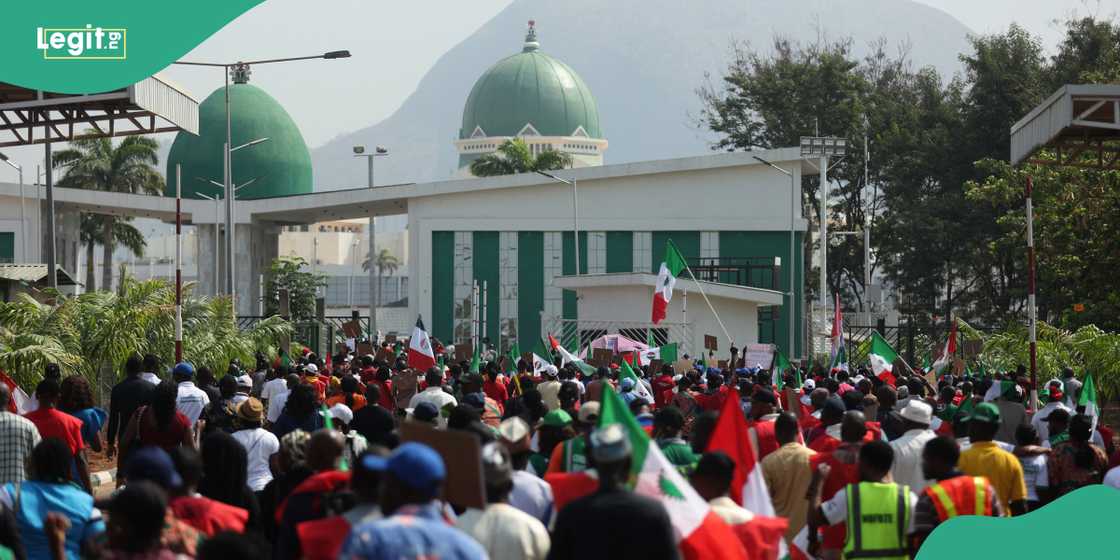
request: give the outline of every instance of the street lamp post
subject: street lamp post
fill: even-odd
[[[24,190],[23,173],[22,166],[12,161],[4,154],[0,152],[0,160],[6,164],[17,170],[19,178],[19,204],[21,251],[21,260],[26,263],[30,261],[27,252],[27,227],[25,217]]]
[[[224,92],[226,131],[226,141],[223,147],[223,165],[224,185],[228,193],[232,182],[231,156],[232,148],[230,95],[230,73],[236,73],[237,77],[247,81],[251,65],[255,65],[317,59],[338,59],[351,57],[349,50],[337,50],[319,55],[259,60],[246,62],[221,63],[179,61],[173,63],[181,65],[215,67],[222,68],[224,73]],[[234,260],[234,233],[233,228],[234,196],[226,196],[227,260],[226,280],[228,293],[234,302],[234,313],[236,317],[236,310]]]
[[[374,341],[377,331],[376,311],[379,304],[380,282],[375,260],[377,257],[375,241],[375,216],[371,209],[368,222],[369,284],[370,318],[369,331],[370,339]],[[368,166],[368,188],[372,190],[375,186],[374,175],[374,158],[388,156],[389,152],[386,148],[376,145],[373,153],[365,154],[365,146],[353,146],[354,157],[366,157]]]
[[[579,277],[581,269],[578,212],[578,191],[577,180],[574,178],[568,180],[543,171],[538,170],[536,173],[572,187],[573,203],[573,225],[574,237],[575,259],[575,275]]]
[[[795,317],[796,309],[794,279],[796,272],[796,263],[794,255],[795,241],[795,225],[797,188],[795,175],[792,171],[788,171],[758,156],[751,156],[756,160],[786,175],[790,178],[791,189],[790,194],[789,245],[788,281],[789,289],[788,295],[790,303],[788,325],[788,350],[789,356],[794,356],[795,352],[794,344],[795,334]]]
[[[802,136],[800,140],[801,157],[818,156],[820,214],[819,221],[819,237],[821,245],[819,289],[819,300],[821,308],[826,308],[828,304],[827,283],[827,250],[828,228],[828,184],[827,175],[829,168],[829,157],[838,157],[837,163],[846,155],[846,139],[836,137]]]

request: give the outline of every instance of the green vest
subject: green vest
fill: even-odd
[[[562,444],[562,454],[563,460],[562,467],[563,471],[568,473],[581,472],[587,469],[586,450],[586,442],[584,437],[581,435],[576,437],[565,440]]]
[[[908,487],[892,483],[862,482],[846,486],[848,511],[847,526],[847,538],[844,550],[844,559],[872,558],[890,560],[906,560],[910,558],[907,540],[907,533],[911,513]]]

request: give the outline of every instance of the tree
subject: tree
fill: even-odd
[[[71,148],[55,153],[53,162],[54,166],[65,170],[65,174],[57,183],[58,187],[78,188],[111,192],[158,195],[164,191],[164,180],[155,167],[158,163],[158,142],[142,136],[130,136],[114,147],[110,138],[89,138],[72,141]],[[112,290],[112,255],[118,241],[116,224],[121,221],[120,217],[104,215],[100,218],[102,231],[100,242],[103,248],[103,259],[102,290]]]
[[[86,249],[86,291],[94,290],[96,286],[94,268],[94,245],[104,245],[104,221],[108,218],[115,220],[113,227],[115,242],[125,247],[137,257],[143,257],[146,245],[146,241],[140,231],[131,224],[133,217],[110,217],[105,215],[82,213],[80,220],[80,240]],[[109,266],[110,262],[104,265]]]
[[[571,166],[572,160],[569,154],[549,149],[534,155],[523,139],[519,138],[513,138],[502,143],[495,153],[483,155],[471,163],[470,168],[471,173],[477,177],[484,177],[560,169]]]
[[[314,320],[316,312],[316,297],[318,289],[326,285],[326,277],[306,270],[308,264],[302,257],[281,257],[274,260],[265,276],[265,315],[275,315],[279,313],[279,289],[288,290],[290,320],[294,322]]]
[[[383,248],[378,253],[374,265],[376,266],[377,274],[376,292],[377,302],[380,306],[384,303],[381,296],[382,290],[381,281],[381,277],[387,274],[391,275],[399,268],[400,263],[397,257],[393,255],[388,249]],[[370,260],[367,256],[362,265],[363,270],[370,271]]]

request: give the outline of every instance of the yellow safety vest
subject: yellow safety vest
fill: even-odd
[[[844,550],[844,559],[872,558],[886,560],[908,560],[910,556],[907,541],[907,531],[911,514],[908,487],[892,483],[862,482],[846,486],[848,514],[847,525],[847,538]]]

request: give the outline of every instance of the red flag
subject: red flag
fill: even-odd
[[[775,513],[755,452],[750,442],[747,424],[740,406],[739,392],[735,389],[730,389],[723,404],[716,426],[709,441],[707,451],[721,451],[728,455],[735,463],[736,467],[730,491],[732,500],[756,514],[773,517]]]

